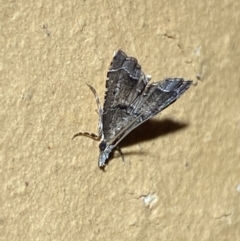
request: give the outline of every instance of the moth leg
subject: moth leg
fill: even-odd
[[[90,85],[86,83],[87,85],[93,93],[94,94],[98,109],[98,111],[97,111],[99,116],[98,127],[98,136],[101,137],[102,135],[102,127],[103,129],[102,120],[102,115],[103,111],[101,106],[99,98],[95,89]]]
[[[91,138],[95,140],[99,140],[100,138],[101,137],[93,133],[85,132],[80,132],[76,134],[72,137],[72,141],[75,137],[80,136],[85,136]]]
[[[118,146],[115,147],[116,149],[120,154],[122,158],[123,163],[125,163],[123,152],[122,152],[120,147]]]

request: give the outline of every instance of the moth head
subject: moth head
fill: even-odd
[[[99,157],[98,164],[100,168],[104,167],[106,164],[106,160],[108,159],[109,155],[112,150],[113,149],[111,145],[108,145],[105,141],[101,141],[101,143],[99,145],[100,152]]]

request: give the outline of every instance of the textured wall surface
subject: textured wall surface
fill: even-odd
[[[1,1],[0,73],[0,132],[1,136],[0,147],[0,240],[130,240],[182,240],[240,240],[240,79],[239,75],[240,57],[240,2],[232,0],[220,1],[216,0],[190,1],[184,0],[112,1],[108,0],[30,1]],[[151,74],[153,81],[175,76],[194,80],[194,85],[173,105],[131,133],[121,144],[125,159],[124,166],[117,151],[104,172],[98,169],[98,142],[85,137],[71,138],[78,131],[97,132],[97,107],[93,96],[84,82],[94,85],[103,103],[107,70],[115,50],[120,48],[138,59],[145,73]]]

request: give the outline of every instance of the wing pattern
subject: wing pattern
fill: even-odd
[[[105,142],[115,146],[130,132],[135,128],[170,105],[174,102],[189,88],[192,83],[190,80],[186,81],[181,78],[168,78],[162,81],[156,82],[148,85],[150,78],[145,75],[141,70],[141,67],[135,58],[128,57],[123,51],[119,50],[114,57],[109,69],[107,77],[105,99],[103,110],[103,134]]]
[[[126,111],[131,104],[141,95],[145,88],[150,78],[146,77],[142,71],[140,66],[135,58],[129,57],[122,51],[120,50],[115,55],[109,69],[107,76],[106,89],[105,98],[105,102],[103,108],[103,133],[105,138],[107,142],[111,140],[122,128],[124,126],[131,121],[133,117],[130,116]]]

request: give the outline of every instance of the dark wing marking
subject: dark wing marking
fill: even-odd
[[[141,96],[139,96],[129,108],[128,112],[138,116],[143,113],[143,115],[141,119],[144,120],[150,116],[150,117],[155,115],[173,103],[189,88],[192,83],[190,80],[186,81],[182,78],[169,78],[162,81],[156,82],[148,85]]]
[[[106,140],[109,141],[120,129],[131,121],[131,117],[129,120],[129,115],[126,111],[127,109],[137,97],[141,95],[150,79],[144,75],[145,74],[141,71],[141,67],[138,63],[136,59],[132,57],[128,57],[123,51],[119,50],[114,57],[109,69],[107,76],[105,99],[105,102],[103,108],[103,133]],[[120,123],[117,127],[116,123]]]
[[[105,101],[104,105],[103,110],[106,111],[110,108],[111,109],[117,107],[125,107],[129,105],[137,96],[141,94],[147,84],[149,80],[144,74],[141,70],[141,66],[138,63],[136,59],[132,57],[128,57],[123,51],[119,50],[114,57],[109,69],[107,76],[106,86]]]

